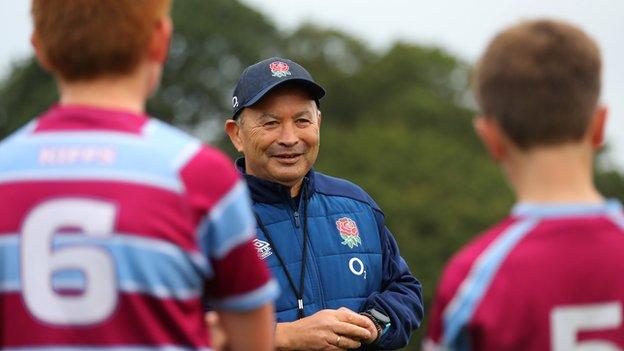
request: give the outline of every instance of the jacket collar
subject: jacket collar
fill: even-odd
[[[235,163],[239,173],[243,176],[247,183],[252,199],[254,203],[290,203],[291,200],[289,188],[281,184],[250,175],[245,172],[245,160],[243,156],[235,161]],[[303,179],[302,190],[305,186],[305,194],[308,199],[311,197],[314,191],[314,176],[315,172],[312,168]]]

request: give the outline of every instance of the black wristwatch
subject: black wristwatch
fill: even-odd
[[[377,338],[373,342],[373,343],[377,342],[384,333],[388,330],[391,325],[390,319],[384,312],[380,310],[375,308],[370,309],[359,313],[371,319],[376,328],[378,332]]]

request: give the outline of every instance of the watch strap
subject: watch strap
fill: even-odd
[[[377,330],[377,338],[371,343],[377,343],[377,342],[381,337],[388,329],[390,327],[390,323],[388,322],[382,322],[374,315],[381,312],[374,310],[375,313],[370,313],[373,312],[373,311],[369,310],[361,312],[360,313],[360,314],[369,318],[373,323]],[[385,318],[389,319],[388,317]]]

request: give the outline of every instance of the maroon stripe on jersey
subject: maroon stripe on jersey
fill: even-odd
[[[62,131],[104,131],[123,132],[133,134],[140,134],[144,125],[149,120],[146,116],[126,111],[105,109],[81,106],[55,106],[42,115],[39,120],[35,129],[35,133],[41,132]]]
[[[199,221],[220,201],[231,191],[238,181],[239,176],[232,163],[228,158],[217,150],[209,147],[202,147],[180,171],[180,176],[186,186],[188,200],[192,205],[194,209],[194,219]]]
[[[212,262],[216,280],[217,278],[218,282],[212,281],[208,284],[208,291],[209,295],[217,299],[226,298],[243,294],[253,291],[263,286],[269,281],[271,277],[267,268],[263,261],[260,260],[255,249],[250,240],[238,246],[232,250],[224,258]]]
[[[77,197],[95,199],[110,202],[118,206],[117,219],[115,229],[118,232],[167,241],[189,251],[197,251],[196,238],[196,230],[197,223],[193,216],[190,206],[183,196],[163,189],[134,183],[127,183],[108,181],[33,181],[0,184],[0,207],[3,211],[0,215],[0,235],[14,233],[19,231],[26,217],[33,208],[45,201],[63,197]]]
[[[18,293],[0,294],[0,320],[12,322],[2,325],[0,347],[28,347],[63,345],[69,344],[91,346],[135,345],[140,346],[151,346],[174,345],[190,347],[207,347],[208,337],[205,327],[201,299],[196,299],[185,302],[169,300],[162,300],[136,294],[120,294],[116,311],[104,322],[93,326],[77,326],[57,327],[38,320],[25,307],[22,297]]]

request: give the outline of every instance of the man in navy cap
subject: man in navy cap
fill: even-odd
[[[423,316],[421,285],[411,274],[398,249],[396,242],[384,223],[384,215],[372,199],[359,187],[345,180],[327,176],[312,169],[318,155],[321,118],[318,102],[326,93],[304,68],[289,59],[271,58],[248,67],[241,75],[232,99],[233,115],[225,124],[225,129],[236,149],[245,156],[237,161],[238,170],[245,176],[252,195],[253,206],[258,225],[255,246],[280,283],[283,292],[276,304],[276,345],[278,349],[289,350],[397,349],[407,345],[412,331],[419,326]]]

